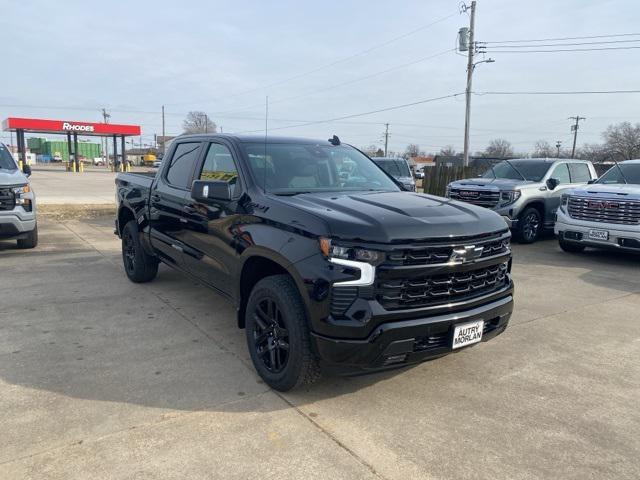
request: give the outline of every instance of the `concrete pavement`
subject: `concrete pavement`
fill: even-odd
[[[60,222],[44,219],[40,225],[40,246],[31,252],[14,249],[14,242],[0,242],[2,288],[0,312],[0,478],[265,478],[506,479],[560,478],[567,479],[634,479],[640,477],[640,363],[640,286],[638,258],[594,251],[579,255],[562,254],[553,239],[515,248],[514,273],[517,284],[516,310],[509,329],[497,339],[409,369],[351,378],[327,378],[305,391],[281,394],[268,390],[253,371],[245,346],[243,331],[236,329],[233,309],[217,295],[165,267],[151,284],[135,285],[127,281],[121,267],[118,241],[112,234],[111,219]]]

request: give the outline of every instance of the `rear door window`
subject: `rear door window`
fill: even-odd
[[[166,177],[168,183],[177,188],[188,190],[191,188],[191,182],[195,165],[198,159],[201,146],[201,142],[189,142],[187,143],[181,143],[177,145],[172,156],[170,165]]]
[[[569,167],[571,178],[571,183],[586,183],[591,179],[591,175],[587,164],[581,163],[570,163]]]

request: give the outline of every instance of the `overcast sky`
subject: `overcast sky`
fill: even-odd
[[[408,143],[418,143],[424,151],[435,152],[447,144],[462,150],[465,95],[336,122],[281,128],[310,121],[332,119],[465,91],[466,57],[454,52],[458,28],[469,24],[468,14],[459,14],[458,0],[380,1],[376,0],[304,2],[300,1],[184,1],[177,2],[127,1],[92,2],[4,1],[0,23],[3,65],[0,81],[0,117],[17,116],[71,120],[101,121],[100,108],[105,106],[112,115],[111,122],[142,124],[144,143],[161,131],[160,105],[166,105],[168,134],[178,134],[186,111],[205,110],[227,133],[264,129],[265,95],[270,96],[269,124],[273,134],[327,138],[334,134],[355,145],[381,144],[384,123],[390,123],[390,150],[403,151]],[[482,150],[490,139],[500,137],[511,141],[517,151],[529,151],[538,138],[571,146],[569,117],[578,114],[587,118],[580,130],[579,143],[600,141],[600,134],[609,123],[639,120],[640,94],[539,96],[475,95],[472,99],[472,151]],[[555,53],[491,53],[496,62],[476,67],[473,91],[516,91],[623,90],[640,88],[640,49]],[[477,0],[477,41],[494,41],[639,33],[640,5],[639,1]],[[639,41],[601,46],[640,46]],[[640,36],[604,40],[640,40]]]

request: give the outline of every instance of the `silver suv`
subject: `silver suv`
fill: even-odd
[[[0,142],[0,239],[9,238],[16,238],[19,248],[33,248],[37,245],[38,237],[36,218],[35,195],[31,188],[28,178],[31,172],[30,167],[26,164],[21,172],[11,154],[5,145]]]
[[[491,167],[479,178],[454,181],[447,186],[446,195],[449,198],[490,208],[500,214],[513,231],[516,238],[523,243],[533,243],[544,228],[550,229],[554,228],[555,216],[563,193],[597,178],[596,172],[591,162],[582,160],[569,159],[523,158],[503,161]]]

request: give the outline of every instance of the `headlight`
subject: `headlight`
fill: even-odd
[[[570,196],[566,194],[562,194],[561,199],[560,205],[560,209],[565,213],[567,213],[567,208],[569,197]]]
[[[501,205],[505,206],[513,203],[517,201],[521,196],[521,191],[519,190],[515,190],[513,191],[505,191],[501,192],[500,201]]]
[[[342,246],[334,244],[331,239],[322,237],[319,241],[320,243],[320,250],[328,258],[349,260],[369,263],[373,265],[377,265],[381,263],[384,257],[383,253],[377,251],[353,247]]]
[[[30,186],[27,184],[18,186],[12,187],[12,191],[15,196],[15,201],[16,205],[30,205],[31,200],[26,198],[26,194],[30,193]]]
[[[375,278],[375,268],[384,260],[384,254],[380,252],[354,247],[341,246],[332,244],[332,240],[323,237],[319,239],[319,246],[322,253],[331,263],[354,270],[358,270],[360,274],[359,278],[352,280],[339,281],[332,284],[335,286],[368,286],[373,285]]]

